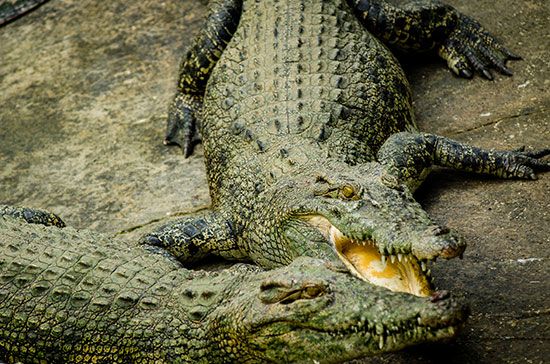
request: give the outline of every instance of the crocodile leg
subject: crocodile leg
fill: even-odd
[[[189,216],[163,226],[153,232],[142,237],[141,242],[144,244],[160,247],[171,253],[182,263],[194,263],[210,255],[216,255],[225,258],[234,260],[243,258],[244,256],[237,247],[235,236],[232,223],[215,212],[208,212],[206,213]]]
[[[493,68],[506,75],[512,75],[511,71],[505,65],[508,60],[521,58],[509,50],[488,32],[475,20],[459,12],[451,6],[432,0],[409,1],[398,7],[379,0],[347,0],[364,26],[389,46],[400,51],[424,51],[436,49],[441,57],[446,60],[449,68],[458,76],[471,78],[474,70],[489,79],[494,78],[488,69]]]
[[[384,181],[393,185],[405,184],[413,191],[419,186],[427,175],[431,166],[436,165],[471,172],[487,174],[503,178],[517,178],[536,179],[535,171],[550,171],[550,162],[538,159],[550,154],[550,148],[536,152],[526,152],[521,149],[513,151],[493,151],[474,147],[440,136],[424,133],[413,133],[403,132],[395,134],[387,140],[378,152],[378,160],[385,168]]]
[[[28,12],[38,7],[48,0],[8,0],[0,2],[0,27],[6,24]]]
[[[22,207],[17,207],[6,205],[0,205],[0,216],[8,216],[16,218],[25,220],[27,223],[40,224],[47,226],[56,226],[62,228],[66,226],[60,217],[54,214],[44,210]]]
[[[184,57],[181,64],[179,74],[178,89],[173,101],[170,106],[164,144],[176,144],[182,147],[185,157],[190,156],[196,143],[199,138],[197,132],[197,119],[201,112],[202,106],[202,101],[208,79],[213,68],[230,40],[238,25],[242,9],[242,0],[218,0],[210,2],[209,14],[205,25]]]

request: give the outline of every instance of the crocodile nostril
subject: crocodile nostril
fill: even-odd
[[[441,257],[447,259],[453,258],[462,255],[466,247],[466,243],[465,245],[461,240],[455,240],[452,245],[450,245],[442,249],[439,255]]]
[[[450,233],[450,229],[446,227],[443,227],[439,226],[434,229],[434,234],[435,236],[439,236],[444,235]]]
[[[429,300],[433,303],[443,300],[450,297],[450,293],[446,290],[442,290],[440,291],[436,291],[430,296]]]

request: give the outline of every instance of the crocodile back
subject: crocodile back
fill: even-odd
[[[213,200],[217,202],[216,192],[222,190],[221,186],[235,185],[235,178],[240,178],[238,183],[248,189],[255,189],[257,184],[268,184],[279,175],[287,173],[290,165],[299,165],[303,162],[330,158],[353,164],[370,161],[384,141],[395,132],[414,129],[414,124],[409,85],[397,61],[385,46],[363,28],[354,15],[345,0],[316,1],[308,0],[251,1],[244,2],[243,12],[238,29],[212,73],[206,92],[202,131]],[[231,174],[230,169],[241,170]]]
[[[149,252],[142,247],[119,240],[114,240],[97,233],[69,228],[45,227],[41,225],[21,223],[14,219],[6,219],[0,216],[0,358],[5,357],[10,362],[46,362],[51,363],[72,362],[147,363],[174,362],[175,347],[185,351],[201,349],[197,346],[190,348],[192,335],[198,336],[200,332],[192,321],[198,302],[186,302],[186,297],[181,291],[197,289],[201,284],[201,273],[193,274],[165,255]],[[216,306],[202,303],[203,312]],[[211,279],[202,285],[213,284]]]

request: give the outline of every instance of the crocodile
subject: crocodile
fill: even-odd
[[[226,363],[313,362],[334,363],[398,349],[417,343],[447,339],[454,336],[468,314],[467,306],[442,291],[428,298],[390,291],[363,282],[327,262],[309,257],[298,258],[289,265],[270,271],[263,271],[257,266],[241,263],[217,271],[189,270],[161,249],[113,239],[95,232],[26,223],[8,212],[0,216],[0,361],[34,363]]]
[[[550,150],[530,151],[523,149],[504,151],[485,150],[441,136],[418,131],[415,120],[410,87],[403,71],[392,52],[411,53],[436,52],[458,77],[472,78],[475,73],[492,80],[491,68],[505,75],[512,75],[506,63],[519,58],[475,20],[438,1],[408,1],[398,6],[385,1],[351,0],[283,0],[259,1],[217,0],[210,3],[206,24],[182,59],[177,92],[170,108],[165,144],[179,144],[187,158],[198,140],[202,141],[212,206],[210,210],[171,222],[142,237],[143,243],[166,249],[184,264],[193,264],[213,255],[232,260],[251,261],[267,269],[283,266],[300,256],[312,256],[339,264],[361,279],[388,289],[428,297],[432,292],[430,264],[439,257],[449,259],[463,255],[466,244],[459,234],[434,222],[412,195],[435,166],[505,178],[536,179],[536,172],[549,170],[550,163],[542,159]]]
[[[0,27],[37,8],[49,0],[4,0],[0,2]]]

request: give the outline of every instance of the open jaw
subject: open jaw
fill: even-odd
[[[375,285],[387,288],[392,291],[409,293],[418,296],[428,296],[432,295],[431,273],[424,261],[420,261],[412,254],[383,255],[372,240],[357,240],[347,236],[323,217],[319,216],[308,217],[310,224],[318,228],[333,245],[342,262],[347,266],[351,273],[364,280]]]

